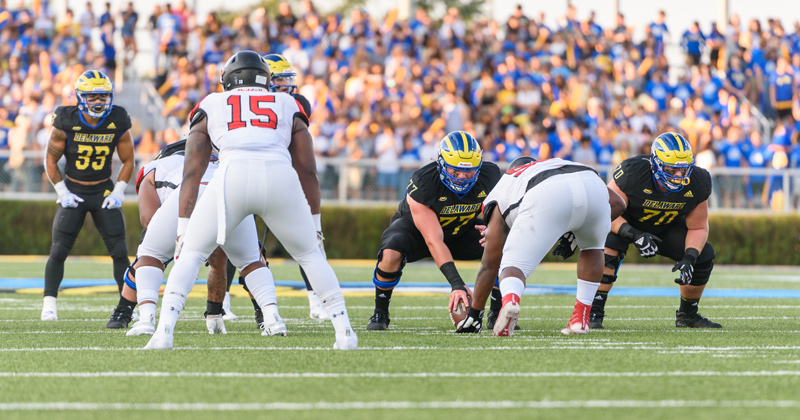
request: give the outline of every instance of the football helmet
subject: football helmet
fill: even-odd
[[[88,70],[81,74],[74,85],[79,110],[95,118],[101,119],[108,115],[112,110],[113,90],[113,84],[107,75],[97,70]],[[88,95],[106,95],[104,103],[89,103]]]
[[[437,162],[439,167],[441,181],[452,191],[460,197],[466,195],[477,181],[482,163],[482,152],[478,141],[468,133],[461,131],[454,131],[445,136],[440,142]],[[451,174],[448,169],[456,172]]]
[[[269,54],[264,56],[264,57],[269,66],[272,77],[270,86],[270,90],[276,92],[280,91],[293,95],[297,92],[296,78],[296,74],[291,65],[285,57],[279,54]]]
[[[512,161],[509,165],[508,168],[509,170],[520,166],[526,165],[532,162],[535,162],[535,159],[531,157],[527,156],[520,156]]]
[[[653,179],[667,189],[668,193],[681,191],[689,183],[689,179],[694,165],[694,159],[690,144],[683,136],[677,133],[670,132],[659,135],[652,144],[652,151],[650,160]],[[676,175],[676,171],[680,171],[681,175]]]
[[[244,50],[238,52],[228,59],[224,66],[219,82],[222,86],[224,91],[228,91],[240,87],[260,87],[269,88],[271,76],[269,66],[265,60],[256,52],[248,50]]]

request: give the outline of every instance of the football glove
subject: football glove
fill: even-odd
[[[693,278],[693,266],[700,253],[694,248],[690,248],[685,251],[684,257],[679,261],[675,265],[672,269],[672,272],[680,271],[679,277],[675,279],[675,282],[680,285],[686,285],[690,284]]]
[[[179,217],[178,222],[177,235],[174,253],[174,258],[177,262],[183,245],[183,240],[189,220],[189,218]]]
[[[482,310],[476,315],[474,314],[475,310],[470,309],[468,316],[459,323],[455,332],[456,333],[474,333],[476,334],[481,332],[482,328],[483,317],[484,311]]]
[[[577,246],[576,236],[571,232],[566,232],[559,240],[556,246],[552,252],[552,256],[561,256],[565,260],[573,255]]]
[[[64,181],[63,180],[55,184],[54,183],[54,188],[58,195],[57,203],[61,204],[62,207],[67,208],[76,208],[80,203],[85,201],[82,198],[70,192]]]
[[[118,181],[115,186],[113,191],[106,197],[101,207],[107,209],[116,209],[121,207],[124,199],[124,192],[128,182],[122,181]]]
[[[637,249],[642,257],[649,258],[658,254],[658,244],[663,241],[656,235],[642,231],[633,227],[629,223],[625,223],[618,229],[618,234],[623,237],[632,240],[634,245]]]

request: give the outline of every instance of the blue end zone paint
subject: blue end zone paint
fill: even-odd
[[[702,296],[707,297],[734,298],[800,298],[800,290],[774,289],[707,289]],[[651,297],[679,297],[679,287],[635,287],[615,286],[611,293],[616,296]],[[576,286],[558,285],[529,285],[525,290],[525,295],[574,295],[576,291]],[[44,280],[40,278],[0,278],[0,290],[14,290],[19,289],[42,288],[44,284]],[[117,285],[112,279],[64,279],[61,288],[73,288],[99,286],[112,286]],[[440,289],[442,293],[450,293],[450,285],[439,283],[405,283],[398,284],[397,289],[401,291],[406,290],[410,291],[416,288]],[[340,282],[341,287],[345,289],[373,289],[372,282]],[[303,281],[275,280],[276,286],[288,287],[299,289],[306,287]],[[206,284],[206,279],[199,279],[196,284]]]

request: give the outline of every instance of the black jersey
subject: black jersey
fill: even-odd
[[[111,160],[120,137],[131,128],[131,119],[123,107],[113,106],[111,112],[95,126],[89,125],[84,119],[77,106],[61,106],[55,110],[53,118],[53,127],[65,131],[67,138],[67,144],[64,153],[66,160],[66,175],[73,180],[84,181],[101,181],[111,177]]]
[[[482,210],[483,201],[499,180],[502,174],[499,168],[492,162],[483,162],[476,183],[462,199],[441,182],[438,162],[432,162],[417,170],[412,176],[407,188],[407,193],[416,201],[432,209],[437,215],[443,230],[445,239],[462,235],[473,227]],[[398,207],[395,217],[413,218],[406,198],[405,197]]]
[[[712,183],[710,174],[705,169],[695,166],[692,170],[688,184],[680,191],[667,194],[662,193],[656,185],[651,170],[650,155],[640,155],[626,159],[615,169],[614,176],[615,182],[622,192],[626,193],[628,200],[628,205],[622,217],[635,228],[648,232],[657,234],[663,232],[672,223],[682,219],[701,203],[708,199],[712,190]]]

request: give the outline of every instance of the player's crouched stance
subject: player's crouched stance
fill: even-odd
[[[260,55],[252,51],[239,51],[226,62],[220,80],[224,91],[206,96],[192,112],[180,198],[176,262],[167,282],[156,332],[144,349],[171,349],[173,345],[173,330],[202,263],[217,246],[223,244],[240,222],[254,214],[262,218],[280,242],[305,271],[331,317],[336,336],[333,349],[348,350],[357,349],[357,338],[351,327],[344,300],[337,278],[320,248],[312,216],[319,213],[320,197],[312,139],[307,128],[308,120],[294,98],[285,93],[268,91],[271,76],[268,65]],[[244,263],[233,261],[241,270],[251,293],[262,309],[269,304],[265,299],[272,275],[257,255]],[[218,148],[220,165],[202,196],[197,200],[200,182],[209,160],[213,144]]]
[[[663,133],[654,140],[651,154],[632,157],[623,161],[615,171],[613,180],[607,185],[626,201],[626,208],[622,216],[613,221],[605,246],[605,269],[601,285],[596,294],[590,322],[591,328],[603,328],[604,310],[605,304],[629,245],[633,243],[641,255],[646,258],[661,255],[677,261],[672,270],[680,276],[674,280],[680,285],[681,302],[676,314],[676,328],[721,328],[720,324],[703,317],[698,313],[698,303],[711,274],[715,253],[713,248],[707,241],[709,228],[707,200],[711,193],[712,185],[710,174],[703,168],[695,167],[690,143],[678,133]]]
[[[493,329],[494,336],[512,336],[520,313],[520,300],[525,288],[525,282],[553,245],[566,232],[572,232],[580,251],[577,268],[577,297],[572,315],[562,334],[586,334],[589,329],[588,323],[592,300],[602,278],[603,264],[603,244],[610,227],[612,218],[622,213],[624,202],[620,197],[610,191],[592,168],[558,158],[537,162],[530,158],[524,157],[516,159],[485,200],[485,216],[487,223],[485,248],[481,265],[476,280],[473,304],[467,317],[459,324],[456,333],[480,332],[483,308],[498,272],[502,299],[502,308]]]

